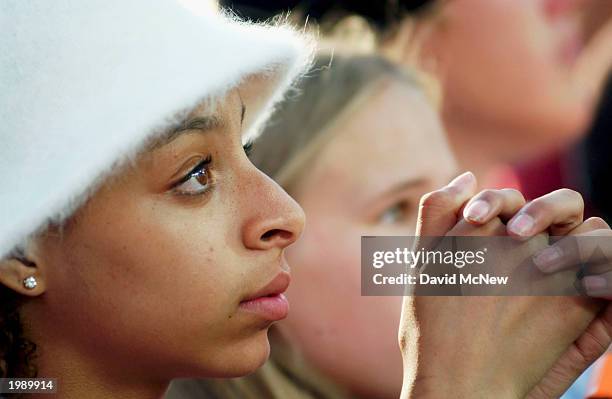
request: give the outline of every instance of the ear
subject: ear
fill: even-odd
[[[0,283],[22,295],[33,297],[41,295],[46,290],[44,276],[42,275],[41,270],[34,261],[23,256],[19,255],[4,260],[0,260]],[[35,281],[35,287],[29,289],[26,285],[26,278],[29,281]]]

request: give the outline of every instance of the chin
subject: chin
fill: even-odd
[[[220,361],[221,367],[219,371],[214,377],[219,378],[232,378],[241,377],[252,373],[256,371],[266,362],[270,354],[270,345],[267,334],[268,328],[261,330],[249,337],[242,340],[227,351],[227,356],[223,356],[225,359]]]

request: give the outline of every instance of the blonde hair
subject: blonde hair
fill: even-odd
[[[316,58],[313,66],[297,87],[299,91],[298,97],[286,100],[272,117],[261,136],[257,139],[250,158],[258,168],[273,178],[290,193],[298,181],[304,165],[322,148],[333,135],[339,122],[371,97],[383,82],[393,82],[403,84],[423,92],[427,92],[417,73],[396,65],[382,57],[374,55],[335,55],[321,52]]]

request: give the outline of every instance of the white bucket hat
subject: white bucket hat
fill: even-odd
[[[203,4],[200,13],[174,0],[1,0],[0,8],[0,260],[51,221],[62,221],[85,201],[95,186],[122,159],[134,153],[161,124],[174,114],[208,97],[219,96],[240,83],[245,77],[256,74],[270,75],[271,90],[265,90],[266,100],[250,128],[254,127],[269,111],[272,103],[280,98],[288,85],[306,66],[311,55],[310,45],[288,28],[260,26],[232,21]]]

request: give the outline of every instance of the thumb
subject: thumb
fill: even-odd
[[[453,228],[460,218],[462,208],[470,198],[476,194],[477,184],[476,178],[472,172],[467,172],[457,177],[446,186],[438,190],[428,193],[421,198],[417,222],[416,235],[423,238],[428,237],[444,236],[447,232]],[[420,240],[419,245],[424,243]]]

